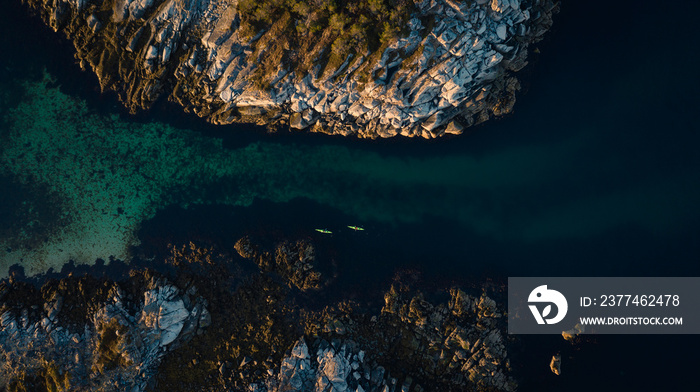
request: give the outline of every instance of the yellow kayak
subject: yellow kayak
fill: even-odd
[[[356,231],[364,231],[364,228],[357,226],[346,226],[349,228]]]
[[[315,231],[326,234],[332,234],[332,232],[330,230],[326,229],[315,229]]]

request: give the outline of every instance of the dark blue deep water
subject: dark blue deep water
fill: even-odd
[[[301,198],[284,204],[257,199],[250,207],[209,206],[190,209],[168,208],[143,225],[140,232],[145,251],[157,251],[162,243],[198,238],[225,244],[246,233],[271,243],[280,238],[310,237],[317,241],[319,252],[339,273],[338,296],[358,295],[366,288],[382,289],[399,268],[421,270],[426,286],[495,279],[500,282],[511,276],[700,276],[700,128],[698,124],[700,79],[698,75],[700,31],[697,27],[700,2],[617,2],[597,1],[564,1],[553,28],[523,76],[525,88],[511,116],[476,127],[469,135],[436,141],[411,140],[359,141],[312,135],[268,135],[253,127],[210,127],[162,102],[151,112],[130,118],[123,113],[113,94],[100,94],[93,74],[80,71],[72,58],[71,46],[30,17],[20,5],[12,4],[0,17],[0,87],[11,90],[15,79],[37,77],[44,67],[57,78],[64,92],[88,100],[91,109],[105,115],[118,113],[133,122],[161,121],[223,139],[225,147],[238,148],[253,142],[293,143],[311,147],[333,145],[394,160],[430,161],[450,157],[442,172],[447,184],[460,180],[465,167],[484,171],[482,175],[464,176],[464,195],[438,200],[446,205],[427,208],[415,201],[406,208],[425,208],[419,221],[360,218],[318,202]],[[699,336],[637,336],[597,336],[579,347],[566,346],[560,337],[522,337],[512,361],[524,391],[698,390],[695,381]],[[343,227],[347,224],[363,224],[367,231],[326,237],[313,233],[312,227]],[[552,376],[547,365],[553,351],[561,351],[565,360],[562,377]],[[406,195],[389,190],[376,196],[402,202]],[[428,206],[432,196],[414,190]],[[456,213],[430,213],[443,208]]]

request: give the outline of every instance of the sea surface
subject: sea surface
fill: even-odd
[[[700,276],[700,128],[697,124],[700,86],[697,18],[700,1],[652,2],[565,1],[552,29],[523,74],[524,89],[511,116],[472,128],[467,135],[436,140],[354,140],[297,133],[268,134],[253,126],[212,127],[164,102],[134,117],[124,112],[113,93],[101,94],[94,74],[79,71],[70,44],[41,24],[14,0],[0,17],[0,189],[0,266],[18,261],[27,271],[58,270],[58,249],[74,258],[89,257],[101,250],[141,244],[142,253],[157,252],[163,243],[200,239],[225,244],[247,234],[271,243],[282,238],[313,238],[322,256],[338,270],[338,297],[360,295],[364,288],[384,288],[398,269],[421,270],[426,286],[485,280],[505,281],[508,276]],[[574,348],[558,337],[521,337],[512,362],[523,391],[693,390],[700,336],[597,336]],[[548,369],[549,358],[557,350],[563,352],[563,375],[556,377]],[[365,232],[352,232],[345,225],[363,225]],[[315,227],[333,230],[331,237],[317,233]],[[84,248],[67,249],[77,238]],[[106,248],[89,246],[97,238]]]

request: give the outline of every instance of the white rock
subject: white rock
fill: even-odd
[[[142,17],[147,9],[153,4],[153,0],[134,0],[129,6],[130,19],[138,19]]]
[[[6,328],[14,322],[14,317],[12,313],[8,310],[3,313],[0,317],[0,325],[5,328]]]
[[[494,51],[489,51],[491,52],[487,53],[491,55],[484,60],[484,64],[485,68],[490,68],[500,63],[503,59],[503,55],[499,53]]]
[[[158,50],[155,46],[151,45],[152,46],[149,46],[146,52],[145,58],[146,60],[150,60],[155,59],[158,55]]]
[[[184,302],[180,299],[173,301],[165,301],[161,303],[158,318],[158,327],[162,329],[171,327],[173,325],[180,323],[188,317],[189,313],[185,307]]]
[[[467,96],[468,92],[465,88],[460,87],[451,90],[443,94],[444,99],[452,106],[456,106],[456,104],[460,102]],[[439,107],[443,105],[438,105]]]
[[[171,53],[171,49],[169,45],[164,47],[162,57],[161,59],[163,63],[167,62],[169,60]]]
[[[479,50],[483,47],[484,43],[484,40],[478,36],[477,35],[474,39],[471,50],[474,52]]]
[[[450,29],[446,29],[438,38],[438,40],[442,45],[447,46],[456,38],[456,34]]]
[[[409,114],[411,118],[417,120],[428,117],[431,113],[433,104],[429,102],[423,104],[417,105],[409,108]],[[414,122],[416,121],[411,121]]]
[[[506,25],[502,24],[501,24],[497,27],[496,32],[496,34],[501,41],[503,41],[506,39],[507,35],[507,29]]]
[[[427,131],[431,131],[437,128],[444,123],[446,119],[442,111],[438,111],[433,114],[426,120],[420,125],[423,129]]]
[[[100,22],[93,13],[88,17],[87,22],[88,26],[93,32],[97,32],[101,27],[102,26]]]
[[[295,357],[299,359],[305,359],[309,358],[308,348],[303,338],[301,338],[295,345],[293,348],[291,353],[293,357]]]
[[[347,109],[348,113],[354,117],[359,117],[363,115],[369,111],[369,109],[367,108],[358,101],[352,105]]]
[[[159,5],[149,23],[152,31],[150,45],[143,54],[147,68],[153,72],[158,68],[157,62],[171,62],[184,27],[190,20],[205,21],[206,30],[183,65],[196,71],[193,75],[210,88],[205,99],[214,103],[240,107],[249,106],[247,112],[252,113],[254,109],[291,108],[290,113],[305,113],[294,118],[297,125],[310,126],[321,118],[337,133],[356,133],[368,124],[383,124],[375,131],[386,137],[393,134],[430,135],[417,125],[412,131],[403,127],[425,120],[442,108],[465,104],[465,100],[479,93],[480,88],[493,85],[491,81],[502,76],[505,69],[496,66],[503,61],[503,52],[509,58],[522,58],[527,45],[507,46],[503,43],[515,36],[527,34],[528,27],[521,23],[531,18],[528,10],[521,10],[521,0],[479,0],[470,3],[453,0],[424,0],[417,5],[421,12],[433,14],[435,21],[432,31],[426,32],[419,19],[414,17],[408,22],[409,36],[395,40],[378,59],[365,52],[346,60],[336,76],[330,70],[317,78],[316,67],[305,75],[296,75],[281,67],[271,74],[273,87],[270,91],[258,92],[249,81],[255,65],[251,43],[240,39],[231,26],[237,15],[235,7],[220,7],[220,2],[185,0],[115,0],[113,19],[120,19],[128,8],[132,19]],[[364,80],[361,84],[359,73],[352,73],[360,67],[367,67],[363,72],[399,66],[399,70],[386,80]],[[417,47],[420,54],[413,57],[410,65],[397,53],[413,53]],[[448,110],[445,121],[458,112]],[[349,116],[357,120],[351,124],[347,123]],[[494,47],[499,53],[490,53]],[[64,0],[72,2],[84,0]]]
[[[348,360],[341,355],[336,355],[329,350],[321,359],[319,366],[319,371],[332,383],[334,387],[340,391],[343,391],[347,389],[346,379],[351,369]]]

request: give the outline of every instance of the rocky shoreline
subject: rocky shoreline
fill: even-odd
[[[467,390],[512,391],[518,387],[511,374],[503,310],[484,289],[472,295],[456,287],[445,289],[439,302],[432,300],[398,276],[385,294],[381,310],[347,300],[309,307],[304,292],[313,289],[316,295],[333,286],[298,286],[302,272],[315,276],[313,243],[305,241],[279,243],[273,252],[261,252],[257,255],[277,254],[277,261],[294,260],[288,269],[274,269],[254,258],[260,273],[244,273],[251,261],[192,243],[171,248],[171,256],[153,270],[134,267],[126,278],[116,281],[88,276],[46,280],[39,286],[14,278],[0,282],[0,356],[7,365],[0,370],[0,387],[13,391],[35,390],[152,391],[208,390],[213,391],[460,391]],[[260,248],[246,237],[236,246],[237,250]]]
[[[558,4],[551,0],[481,0],[461,2],[449,0],[426,0],[415,2],[405,32],[370,51],[347,54],[342,62],[328,59],[329,45],[319,44],[302,53],[287,44],[277,48],[283,26],[274,24],[250,37],[240,31],[241,20],[236,0],[24,0],[55,30],[64,32],[74,44],[81,66],[96,72],[103,90],[114,90],[131,112],[149,108],[157,99],[167,98],[214,124],[255,123],[277,129],[281,127],[365,138],[401,136],[430,138],[462,133],[462,129],[511,112],[520,85],[515,75],[526,65],[531,45],[539,41],[551,26]],[[302,73],[284,59],[291,57],[312,65]],[[277,58],[276,67],[262,66]]]
[[[191,289],[185,293],[163,278],[148,277],[148,274],[135,273],[130,281],[119,283],[89,277],[75,278],[70,277],[45,283],[39,292],[32,286],[13,281],[0,283],[0,357],[5,365],[0,370],[0,386],[11,391],[58,390],[142,391],[157,372],[161,359],[168,352],[185,343],[197,334],[202,334],[211,323],[211,317],[206,308],[206,302]],[[33,305],[31,299],[38,300]]]

